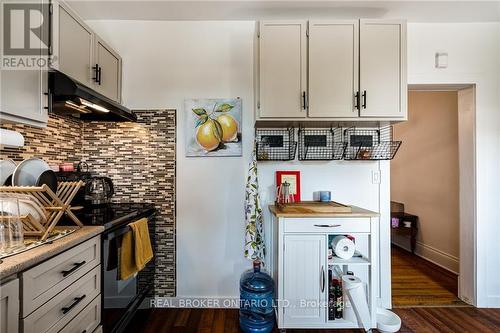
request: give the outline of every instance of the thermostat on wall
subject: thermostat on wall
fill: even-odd
[[[448,66],[448,53],[446,52],[436,52],[435,57],[435,67],[438,68],[447,68]]]

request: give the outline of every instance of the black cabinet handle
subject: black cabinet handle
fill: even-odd
[[[99,66],[97,63],[96,65],[91,68],[94,70],[94,77],[92,79],[97,83],[98,83],[99,77]]]
[[[61,309],[63,314],[66,314],[68,312],[84,299],[86,297],[85,293],[83,296],[74,298],[74,302],[69,306],[68,307],[64,307]]]
[[[306,92],[304,91],[303,90],[302,95],[303,109],[306,110],[307,108],[306,96]]]
[[[360,100],[359,96],[359,92],[356,92],[355,96],[354,97],[354,107],[359,110],[359,102]]]
[[[101,85],[102,75],[102,68],[100,65],[98,68],[98,85]]]
[[[65,270],[61,272],[64,278],[70,274],[86,263],[85,259],[84,261],[78,263],[74,263],[72,268],[68,270]]]
[[[367,101],[367,94],[366,90],[365,90],[362,95],[363,99],[363,102],[362,106],[365,110],[366,109]]]

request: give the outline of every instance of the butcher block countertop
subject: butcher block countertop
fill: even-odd
[[[306,203],[301,203],[297,205],[287,206],[283,208],[273,205],[269,205],[270,212],[277,217],[292,218],[334,218],[367,217],[378,217],[379,213],[371,211],[355,206],[347,206],[340,204],[337,212],[334,208],[332,212],[324,212],[325,209],[316,209],[316,205],[322,205],[319,203],[313,203],[310,205]]]
[[[61,238],[26,251],[6,258],[3,258],[0,264],[0,280],[28,269],[50,258],[75,246],[91,238],[100,234],[104,231],[104,227],[100,226],[85,226],[76,230],[76,231]],[[57,227],[55,228],[70,229],[74,227]]]

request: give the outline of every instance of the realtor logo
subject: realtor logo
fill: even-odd
[[[48,66],[50,59],[50,3],[43,3],[9,2],[2,5],[2,56],[1,67],[4,69],[34,69]]]

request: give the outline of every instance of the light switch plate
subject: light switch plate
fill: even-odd
[[[381,175],[379,170],[376,170],[372,171],[372,183],[375,184],[380,184],[381,180]]]

